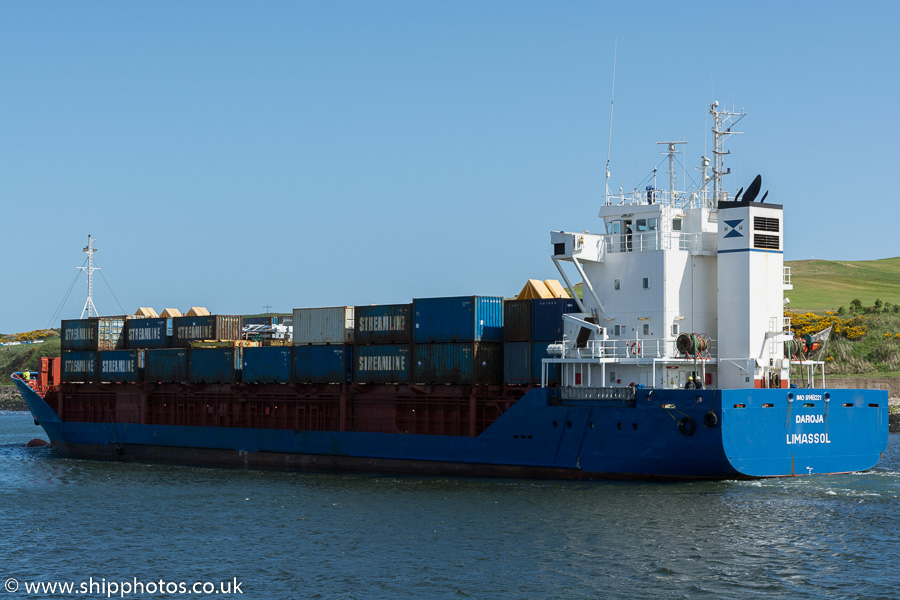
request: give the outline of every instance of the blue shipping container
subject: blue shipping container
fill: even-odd
[[[354,382],[359,383],[409,383],[411,371],[410,365],[411,357],[411,345],[378,345],[362,346],[358,345],[354,348],[356,356],[354,360],[355,364]]]
[[[414,347],[414,370],[413,379],[414,383],[437,384],[501,384],[503,376],[503,345],[498,343],[437,343],[435,344],[419,344]]]
[[[296,383],[348,383],[352,381],[353,365],[353,345],[332,345],[330,346],[293,346],[293,366],[292,381]]]
[[[410,344],[412,333],[412,304],[407,304],[356,306],[354,310],[355,314],[355,324],[354,343],[359,344]]]
[[[560,341],[564,333],[562,314],[580,312],[574,299],[563,298],[559,299],[534,299],[532,307],[532,341]]]
[[[140,382],[144,366],[144,352],[140,350],[112,350],[98,352],[98,378],[101,383],[118,383],[127,382],[131,383]]]
[[[144,381],[166,383],[183,383],[187,381],[187,349],[156,349],[145,351],[145,358]]]
[[[126,318],[121,316],[113,317],[94,317],[86,319],[62,320],[61,325],[60,337],[61,341],[61,350],[81,350],[85,351],[112,350],[122,347],[122,333]]]
[[[268,346],[266,347],[247,347],[243,349],[243,367],[242,382],[247,383],[291,383],[291,346]]]
[[[96,381],[97,369],[97,353],[90,351],[61,351],[61,380],[64,382],[77,382],[90,383]]]
[[[415,343],[430,342],[503,342],[503,300],[499,297],[466,296],[466,297],[430,298],[414,299],[414,339]]]
[[[125,339],[124,347],[131,349],[165,348],[167,344],[167,318],[140,318],[126,320],[124,337]]]
[[[238,381],[241,367],[241,347],[218,348],[191,348],[188,353],[188,381],[194,383],[229,383]]]
[[[532,342],[504,342],[504,383],[512,385],[528,385],[533,383]]]
[[[532,380],[535,385],[540,385],[542,380],[542,359],[551,357],[547,352],[548,346],[555,342],[534,342],[532,348],[533,365]],[[555,385],[559,383],[560,379],[560,364],[548,364],[548,385]]]

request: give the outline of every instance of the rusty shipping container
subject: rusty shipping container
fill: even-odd
[[[172,346],[180,348],[189,347],[192,341],[209,340],[240,340],[242,333],[242,317],[233,315],[206,315],[202,316],[185,316],[172,318]]]
[[[504,314],[503,323],[504,341],[509,342],[523,342],[531,340],[532,318],[532,299],[524,299],[522,300],[504,300],[503,305]]]
[[[127,317],[123,316],[113,316],[109,317],[95,317],[84,319],[62,320],[60,336],[61,350],[80,350],[84,351],[113,350],[124,347],[122,333]]]
[[[187,381],[187,349],[151,349],[144,352],[144,381],[149,382],[172,383],[183,383]]]
[[[335,345],[352,344],[354,337],[354,307],[350,306],[334,307],[300,308],[293,310],[293,345]]]
[[[102,383],[136,383],[141,381],[144,368],[144,350],[110,350],[98,352],[98,380]]]
[[[386,344],[382,345],[355,345],[354,350],[355,354],[354,361],[355,365],[354,382],[359,383],[409,383],[411,379],[411,346],[407,344],[400,345],[394,344]]]
[[[471,343],[446,343],[418,344],[414,346],[413,382],[427,384],[501,384],[503,376],[503,346],[499,343],[469,342]]]
[[[354,315],[355,321],[354,344],[410,344],[412,337],[412,304],[395,304],[393,305],[380,305],[356,306]]]

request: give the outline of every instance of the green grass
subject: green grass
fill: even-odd
[[[13,372],[18,372],[26,369],[34,371],[39,370],[41,357],[48,356],[60,356],[60,340],[57,336],[48,339],[42,344],[25,344],[18,346],[0,346],[0,385],[13,385],[10,377]]]
[[[827,310],[836,310],[841,306],[848,308],[853,299],[859,299],[864,306],[872,306],[876,299],[893,304],[900,304],[900,257],[868,261],[833,261],[815,260],[787,261],[785,265],[791,267],[792,282],[794,289],[784,293],[790,300],[789,309],[795,312],[823,312]]]

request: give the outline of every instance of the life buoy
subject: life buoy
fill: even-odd
[[[688,436],[693,435],[696,430],[697,425],[695,420],[689,416],[685,416],[678,422],[678,426],[679,430],[683,435]]]
[[[712,409],[704,415],[704,425],[711,428],[716,426],[718,422],[718,418],[716,414]]]
[[[629,345],[628,345],[632,355],[636,355],[635,356],[641,352],[641,346],[639,342],[635,341],[636,342],[630,342]]]

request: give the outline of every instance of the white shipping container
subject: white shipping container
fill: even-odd
[[[293,309],[293,345],[353,344],[354,334],[354,307],[350,306],[340,307],[308,308]]]

